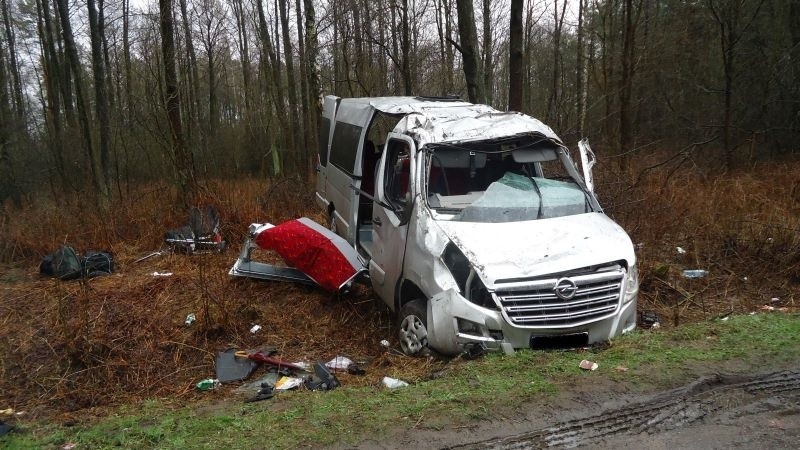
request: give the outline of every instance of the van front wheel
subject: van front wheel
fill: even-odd
[[[405,304],[400,310],[398,317],[399,324],[398,337],[402,351],[409,356],[419,356],[428,345],[427,320],[427,304],[422,300],[414,300]]]

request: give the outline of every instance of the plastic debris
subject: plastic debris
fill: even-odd
[[[76,443],[73,443],[69,442],[71,443],[66,443],[61,446],[60,449],[63,450],[72,450],[78,447]]]
[[[627,372],[629,369],[630,368],[620,365],[615,368],[615,370],[618,372]]]
[[[313,366],[309,363],[300,361],[302,362],[298,362],[290,363],[294,366],[304,371],[311,371],[312,367]]]
[[[356,363],[354,362],[350,364],[349,364],[347,368],[347,372],[352,375],[365,375],[366,373],[367,372]]]
[[[483,343],[478,343],[480,344],[475,344],[466,346],[465,350],[461,355],[462,358],[468,360],[473,360],[479,358],[483,356],[487,353],[488,349]]]
[[[410,386],[407,382],[398,379],[387,377],[382,378],[382,383],[388,388],[393,389]]]
[[[201,381],[196,384],[197,389],[203,391],[207,391],[215,389],[221,386],[221,382],[217,379],[213,379],[209,378],[210,379],[205,379]]]
[[[234,381],[241,381],[249,378],[260,365],[258,362],[247,358],[236,357],[236,348],[230,348],[222,352],[217,353],[215,363],[216,375],[216,379],[222,383],[226,383]]]
[[[269,399],[274,396],[274,392],[273,388],[270,384],[265,382],[260,385],[261,386],[256,395],[245,400],[246,403],[254,402]]]
[[[280,391],[290,390],[298,387],[303,385],[303,378],[293,377],[282,376],[276,383],[274,389]]]
[[[675,248],[678,254],[682,255],[686,254],[686,250],[679,246]]]
[[[660,319],[658,315],[655,311],[643,311],[640,315],[640,320],[642,327],[647,328],[660,328]]]
[[[579,367],[584,370],[590,371],[594,371],[595,370],[599,367],[597,363],[587,360],[583,360],[579,363]]]
[[[185,320],[185,324],[188,326],[192,325],[196,320],[196,316],[195,313],[191,313],[189,314],[188,314]]]
[[[259,325],[255,325],[250,328],[250,333],[253,334],[254,334],[261,330],[263,328]]]
[[[162,272],[154,271],[151,275],[155,277],[169,277],[173,275],[173,273],[171,272]]]
[[[336,357],[326,363],[325,362],[325,367],[334,370],[338,370],[342,371],[346,370],[354,362],[347,357],[341,356],[336,356]]]
[[[13,426],[2,421],[0,421],[0,436],[3,436],[8,433],[14,430],[14,426]]]
[[[9,408],[1,410],[0,411],[0,415],[13,415],[15,412],[13,408]]]
[[[305,384],[306,387],[311,390],[320,390],[325,391],[332,390],[341,385],[336,376],[329,371],[327,367],[320,362],[317,362],[314,367],[314,375],[306,379]]]
[[[692,269],[690,270],[684,270],[682,273],[683,277],[692,279],[697,278],[701,278],[705,277],[709,273],[707,270],[697,269]]]
[[[774,298],[771,298],[771,303],[778,303],[780,302],[780,298],[776,297],[772,297]]]
[[[386,348],[389,348],[390,346],[390,345],[389,341],[384,339],[385,340],[380,341],[380,345]]]

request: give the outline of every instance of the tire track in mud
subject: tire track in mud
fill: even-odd
[[[512,449],[558,447],[574,447],[617,435],[661,432],[692,424],[701,420],[713,418],[723,420],[751,414],[753,408],[769,408],[758,403],[770,403],[777,399],[800,401],[800,368],[756,376],[743,376],[718,374],[700,379],[683,387],[659,394],[645,401],[584,418],[564,421],[551,427],[511,436],[495,438],[447,448],[452,449]]]

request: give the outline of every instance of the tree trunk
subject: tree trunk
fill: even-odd
[[[103,203],[107,198],[107,187],[104,182],[103,172],[101,164],[94,148],[91,129],[89,121],[88,101],[84,90],[82,68],[75,43],[69,18],[69,12],[66,0],[56,0],[59,14],[66,55],[74,81],[78,120],[83,137],[94,186],[98,193],[99,207],[106,207]]]
[[[402,56],[402,65],[401,69],[404,89],[404,95],[411,96],[413,91],[410,58],[410,53],[411,45],[409,31],[410,27],[408,9],[409,7],[408,0],[402,0],[401,22],[401,37],[400,41]]]
[[[522,43],[523,35],[523,17],[524,0],[512,0],[511,3],[509,45],[509,75],[508,108],[511,111],[522,111],[523,107],[523,47]]]
[[[584,130],[586,113],[587,90],[584,33],[584,22],[585,2],[588,0],[579,0],[578,9],[577,36],[576,73],[576,91],[577,99],[576,106],[577,124],[576,129],[578,139],[582,138],[584,134]]]
[[[304,160],[308,162],[308,149],[310,146],[310,138],[313,134],[313,128],[309,127],[311,122],[309,117],[310,113],[308,85],[308,69],[305,50],[306,44],[303,29],[303,17],[302,13],[301,0],[295,0],[296,20],[298,39],[298,58],[300,74],[301,112],[302,134],[304,142],[303,149],[301,153]]]
[[[478,46],[477,41],[477,35],[472,0],[456,0],[460,41],[460,50],[462,55],[469,101],[473,103],[486,103],[486,97],[481,69],[477,50]]]
[[[297,155],[299,149],[303,147],[302,136],[302,124],[299,119],[298,108],[298,100],[295,75],[294,74],[294,61],[289,28],[288,8],[287,0],[280,0],[279,6],[280,10],[281,28],[283,40],[284,56],[287,78],[290,120],[290,127],[292,131],[292,144],[290,149],[294,155]]]
[[[567,0],[562,0],[561,11],[559,15],[558,1],[554,0],[554,24],[552,50],[553,51],[552,70],[552,81],[551,90],[548,101],[548,108],[547,115],[550,122],[555,125],[557,129],[561,129],[561,116],[560,112],[561,94],[561,41],[561,37],[567,3]]]
[[[60,186],[64,192],[72,180],[66,176],[66,171],[63,152],[63,138],[61,117],[60,94],[58,83],[60,78],[60,70],[58,66],[58,60],[53,39],[51,21],[48,1],[36,0],[37,12],[37,27],[43,51],[42,63],[45,81],[46,101],[45,121],[48,131],[47,140],[49,149],[53,157],[60,180]]]
[[[16,182],[12,158],[12,146],[13,132],[11,124],[14,122],[10,106],[9,96],[7,90],[8,83],[7,76],[5,51],[2,40],[0,40],[0,205],[1,207],[7,198],[11,198],[17,208],[21,208],[22,204],[19,189]]]
[[[483,44],[484,58],[483,62],[484,84],[484,88],[486,95],[486,103],[492,103],[493,99],[493,60],[492,62],[493,51],[491,15],[491,0],[483,0]]]
[[[110,200],[111,166],[109,144],[110,128],[107,89],[104,62],[104,54],[102,46],[104,27],[102,17],[99,13],[103,8],[101,0],[98,8],[94,0],[87,0],[91,47],[91,55],[94,80],[96,117],[99,124],[99,139],[100,177],[103,181],[98,184],[101,204],[102,208],[107,209]]]
[[[305,44],[307,72],[307,80],[310,104],[309,125],[308,129],[314,131],[308,133],[309,137],[306,149],[307,155],[307,159],[315,152],[319,144],[318,139],[318,119],[321,115],[321,96],[319,78],[317,69],[318,39],[316,25],[316,18],[313,0],[304,0],[305,18]]]
[[[622,61],[622,72],[620,80],[619,93],[619,133],[620,137],[619,146],[620,155],[619,162],[620,171],[627,172],[629,168],[629,162],[628,153],[632,151],[633,141],[630,114],[632,90],[634,45],[635,32],[633,20],[633,4],[632,0],[625,0],[623,10],[623,38]]]
[[[61,29],[59,1],[54,1],[53,5],[55,8],[54,35],[56,39],[57,52],[56,57],[58,61],[57,65],[60,69],[59,76],[60,79],[58,84],[61,92],[64,110],[64,114],[67,124],[72,128],[77,126],[74,110],[74,98],[72,88],[72,80],[70,64],[63,47],[63,32]],[[48,17],[46,1],[44,1],[43,7],[46,13],[44,18]]]
[[[192,37],[186,0],[180,0],[179,4],[180,8],[184,37],[189,69],[188,74],[191,97],[185,104],[189,112],[187,119],[187,137],[183,138],[191,142],[191,138],[193,129],[198,129],[202,148],[206,147],[206,130],[198,125],[200,120],[200,100],[199,71],[196,53]]]
[[[263,7],[262,0],[256,0],[257,12],[262,53],[262,62],[264,68],[268,67],[266,61],[269,60],[272,77],[267,76],[268,80],[267,86],[273,103],[276,116],[280,124],[280,133],[284,142],[284,146],[287,146],[287,141],[291,139],[291,134],[288,130],[289,125],[284,112],[284,107],[283,98],[281,94],[280,79],[281,79],[278,59],[270,37],[269,30]]]
[[[133,113],[132,80],[132,71],[130,45],[130,0],[123,0],[123,52],[125,76],[125,103],[126,107],[125,114],[125,120],[126,128],[130,129],[132,125]]]
[[[186,143],[184,136],[180,112],[180,101],[175,59],[174,29],[173,14],[173,0],[159,0],[162,60],[164,71],[164,85],[165,95],[164,102],[167,113],[171,135],[173,165],[176,171],[177,180],[181,193],[183,202],[187,207],[191,204],[197,189],[193,156]]]
[[[26,128],[25,105],[16,50],[15,35],[11,21],[7,0],[0,0],[0,4],[2,11],[8,53],[9,67],[12,76],[13,84],[13,91],[14,114],[17,124],[20,128],[20,132]]]

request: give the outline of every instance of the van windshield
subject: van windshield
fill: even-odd
[[[447,145],[437,144],[426,150],[428,171],[427,182],[427,204],[433,211],[453,216],[449,219],[453,221],[495,223],[535,220],[587,213],[593,211],[589,198],[577,180],[575,171],[568,168],[569,160],[558,147],[548,141],[517,141],[511,142],[474,143],[470,145]]]

